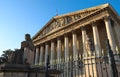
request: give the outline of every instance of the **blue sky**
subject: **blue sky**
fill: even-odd
[[[20,48],[20,42],[24,40],[24,36],[26,33],[30,33],[31,35],[32,36],[42,28],[52,17],[56,15],[56,8],[58,12],[58,15],[64,14],[87,8],[98,5],[106,3],[110,3],[118,13],[120,16],[120,0],[0,0],[0,54],[1,54],[3,50],[18,48]]]

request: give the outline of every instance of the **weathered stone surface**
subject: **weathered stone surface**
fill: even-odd
[[[80,58],[86,60],[84,59],[88,60],[83,62],[85,65],[85,70],[82,72],[86,72],[86,76],[94,76],[96,77],[98,72],[99,74],[100,72],[100,77],[101,77],[101,71],[99,70],[105,71],[103,67],[105,66],[104,64],[102,68],[101,68],[99,64],[95,63],[101,61],[95,57],[97,55],[91,55],[92,53],[92,51],[94,51],[98,50],[97,46],[98,47],[100,48],[99,52],[103,52],[101,51],[102,49],[105,53],[106,51],[106,49],[104,44],[104,40],[108,38],[108,36],[110,36],[109,38],[114,38],[114,36],[111,37],[110,34],[112,31],[113,25],[111,24],[111,20],[115,21],[118,24],[116,25],[120,25],[119,21],[120,21],[116,16],[117,16],[116,12],[113,10],[109,4],[105,4],[103,5],[91,8],[86,9],[81,11],[71,13],[60,16],[53,17],[38,33],[31,39],[30,35],[28,34],[25,35],[25,42],[24,40],[21,44],[22,55],[23,60],[19,55],[21,54],[21,52],[16,52],[18,53],[10,54],[16,56],[16,60],[12,60],[12,56],[10,62],[13,61],[13,64],[11,63],[1,66],[1,71],[0,76],[3,77],[28,77],[37,77],[35,76],[41,77],[45,76],[45,68],[43,67],[41,68],[38,63],[38,67],[35,67],[33,64],[34,56],[35,47],[38,48],[37,52],[36,53],[36,62],[38,62],[39,60],[37,60],[39,56],[38,53],[40,52],[40,46],[43,46],[43,49],[41,51],[45,52],[45,53],[42,53],[42,57],[44,56],[43,60],[40,60],[41,61],[45,61],[41,65],[43,64],[44,67],[46,60],[46,51],[48,56],[49,54],[50,56],[50,52],[54,50],[55,52],[51,54],[51,59],[55,59],[53,61],[57,64],[58,61],[56,60],[60,59],[63,64],[65,61],[68,62],[79,59]],[[74,68],[73,67],[69,67],[69,64],[67,62],[66,64],[62,70],[64,70],[64,75],[66,77],[65,75],[70,76],[69,72],[75,74],[76,71],[78,76],[79,71],[76,68],[72,69],[72,71],[68,69]],[[61,72],[57,70],[49,70],[48,73],[53,75],[50,76],[54,76],[54,74],[61,74],[59,73]],[[52,58],[58,53],[57,49],[61,50],[61,54],[58,59]],[[114,34],[118,35],[119,31],[117,28],[119,28],[119,26],[115,27],[114,25]],[[57,48],[57,42],[57,38],[61,38],[61,46],[58,46],[60,48]],[[109,23],[105,24],[104,19],[106,17],[110,17]],[[97,22],[95,26],[96,27],[99,29],[92,29],[92,23],[95,23],[93,22]],[[75,31],[76,35],[77,36],[72,37],[72,32]],[[84,52],[90,55],[85,57],[81,55],[85,53]],[[114,42],[118,41],[119,44],[119,37],[116,37]],[[51,40],[54,40],[54,47],[51,43]],[[98,41],[100,41],[99,45],[102,47],[100,47],[94,44],[98,44]],[[85,30],[83,31],[79,28],[83,28],[84,26]],[[73,58],[72,60],[73,55],[73,53],[76,58],[75,60]],[[92,71],[89,72],[89,70],[94,70],[94,74],[93,75]],[[23,63],[23,65],[18,65],[21,63],[21,59]],[[107,63],[107,68],[108,68],[110,68],[108,64]],[[92,64],[93,63],[95,65],[89,65],[90,63]],[[61,71],[61,67],[63,67],[64,66],[59,66]],[[110,73],[109,69],[108,70],[108,75]],[[85,73],[83,73],[82,76],[85,76]],[[32,65],[34,66],[32,67],[28,65]],[[119,66],[117,64],[117,66],[119,70]],[[97,68],[95,67],[98,67],[98,71],[96,70]],[[106,27],[104,26],[108,25],[108,27]],[[75,51],[78,51],[76,54]],[[20,60],[17,62],[15,61]],[[109,28],[110,25],[111,28]],[[111,31],[108,30],[112,29],[111,30]],[[100,38],[98,37],[99,35],[100,37]],[[63,75],[59,76],[62,77],[62,76]],[[100,39],[95,39],[98,38]],[[112,43],[111,46],[113,45]],[[114,49],[115,51],[115,46]],[[87,34],[87,38],[86,36]],[[33,43],[32,41],[33,39]],[[94,48],[95,46],[95,50]],[[74,52],[73,50],[74,48]]]
[[[25,42],[24,40],[21,44],[21,49],[24,49],[23,59],[23,63],[28,64],[33,64],[34,62],[34,53],[35,49],[33,43],[32,42],[32,38],[31,40],[30,34],[26,34],[25,37]]]
[[[108,4],[105,4],[103,5],[91,8],[85,9],[81,11],[70,13],[64,15],[58,16],[53,17],[40,31],[36,33],[36,34],[32,39],[36,49],[40,49],[41,46],[43,46],[44,52],[47,50],[47,55],[50,55],[51,57],[55,56],[54,60],[53,58],[51,59],[51,66],[55,64],[56,65],[62,64],[62,62],[66,64],[63,69],[65,70],[64,72],[64,77],[68,77],[70,76],[67,71],[71,71],[71,73],[74,73],[74,76],[76,71],[70,70],[69,69],[69,68],[72,69],[72,65],[71,67],[67,67],[71,64],[68,65],[69,62],[74,61],[74,62],[80,59],[84,61],[83,58],[85,57],[89,59],[89,57],[96,56],[102,57],[104,55],[102,54],[106,55],[107,49],[106,51],[105,41],[108,37],[111,42],[111,46],[114,52],[115,53],[116,53],[116,49],[119,50],[119,41],[119,37],[118,32],[119,34],[120,28],[118,31],[119,26],[116,26],[111,23],[115,22],[117,24],[115,25],[120,25],[120,19],[119,19],[117,14],[112,7]],[[62,53],[60,59],[56,58],[56,54],[59,54],[58,50],[60,47],[56,46],[58,45],[57,39],[60,38],[61,38],[61,50]],[[89,72],[89,69],[88,69],[86,69],[87,64],[86,64],[84,72],[87,71],[87,77],[88,76],[90,77],[93,76],[92,72]],[[39,56],[37,52],[35,56],[36,57],[36,61]],[[72,37],[72,33],[75,32],[76,36]],[[42,58],[44,62],[42,63],[43,67],[46,60]],[[51,43],[52,43],[52,40],[54,40],[54,47],[53,46]],[[58,63],[58,60],[61,59],[61,63]],[[100,73],[95,70],[95,68],[94,67],[95,73]],[[47,57],[45,52],[42,56],[45,55],[45,57]],[[100,68],[102,72],[102,70],[98,64],[98,69]],[[109,22],[107,19],[107,21],[104,19],[109,18]],[[46,48],[46,44],[50,47],[48,48],[47,46]],[[52,51],[54,50],[52,49],[55,48],[54,53]],[[62,68],[62,65],[60,68],[56,68],[58,69]],[[53,61],[55,61],[55,63],[52,62]],[[92,75],[88,75],[90,73]],[[97,60],[92,60],[94,61],[96,61]],[[85,76],[85,72],[84,75],[82,76]],[[84,28],[84,30],[81,29]],[[76,59],[73,58],[77,57],[76,58]],[[87,63],[87,60],[86,62],[84,63]],[[76,68],[73,69],[76,70]],[[90,67],[90,70],[92,69]],[[79,72],[78,69],[77,72]],[[63,77],[63,76],[59,76],[62,77]],[[67,35],[67,39],[66,37]],[[117,41],[118,43],[116,43]],[[77,75],[79,75],[78,73]],[[96,77],[96,75],[94,76]],[[101,75],[99,76],[101,77]],[[38,51],[39,53],[39,50]],[[79,52],[76,52],[77,51]],[[103,54],[102,53],[103,51]],[[51,53],[53,54],[50,54]],[[74,66],[74,63],[73,64]],[[91,64],[90,66],[91,67]],[[89,63],[88,64],[89,65]]]

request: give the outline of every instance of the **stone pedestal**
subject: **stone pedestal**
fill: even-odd
[[[36,66],[32,66],[23,64],[2,64],[4,65],[0,65],[0,77],[45,77],[45,67]],[[58,74],[62,73],[58,70],[51,69],[49,70],[48,71],[49,76],[53,76],[53,77],[57,74]]]
[[[25,62],[30,64],[33,65],[34,61],[34,51],[33,51],[28,48],[24,48],[23,61],[24,64]]]
[[[17,64],[4,64],[0,66],[0,77],[28,77],[28,73],[30,68],[29,65]]]

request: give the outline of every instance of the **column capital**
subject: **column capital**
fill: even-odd
[[[45,45],[48,45],[48,42],[45,42]]]
[[[106,21],[107,21],[111,19],[111,17],[110,16],[106,16],[103,18],[105,22]]]
[[[72,34],[76,34],[76,31],[74,30],[72,30]]]
[[[92,23],[91,21],[92,26],[96,26],[97,25],[97,21],[93,21]]]
[[[56,40],[52,39],[51,42],[54,42]]]
[[[61,40],[61,37],[57,37],[57,40]]]
[[[44,44],[40,44],[40,48],[42,46],[44,46]]]
[[[65,32],[64,37],[68,37],[68,33],[66,33]]]
[[[39,48],[41,46],[38,45],[36,46],[35,47],[35,48]]]
[[[86,30],[85,26],[83,26],[79,28],[82,30]]]

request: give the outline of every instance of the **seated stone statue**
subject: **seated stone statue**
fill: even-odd
[[[34,49],[35,49],[33,44],[32,41],[32,40],[29,34],[26,34],[25,37],[25,41],[21,42],[21,49],[25,50],[24,51],[23,56],[23,62],[25,62],[29,64],[33,64],[34,60]]]
[[[14,51],[16,52],[13,52],[9,53],[8,58],[8,63],[17,64],[33,64],[34,60],[34,46],[32,42],[31,38],[29,34],[26,34],[25,37],[25,41],[21,42],[21,48],[16,50]]]

